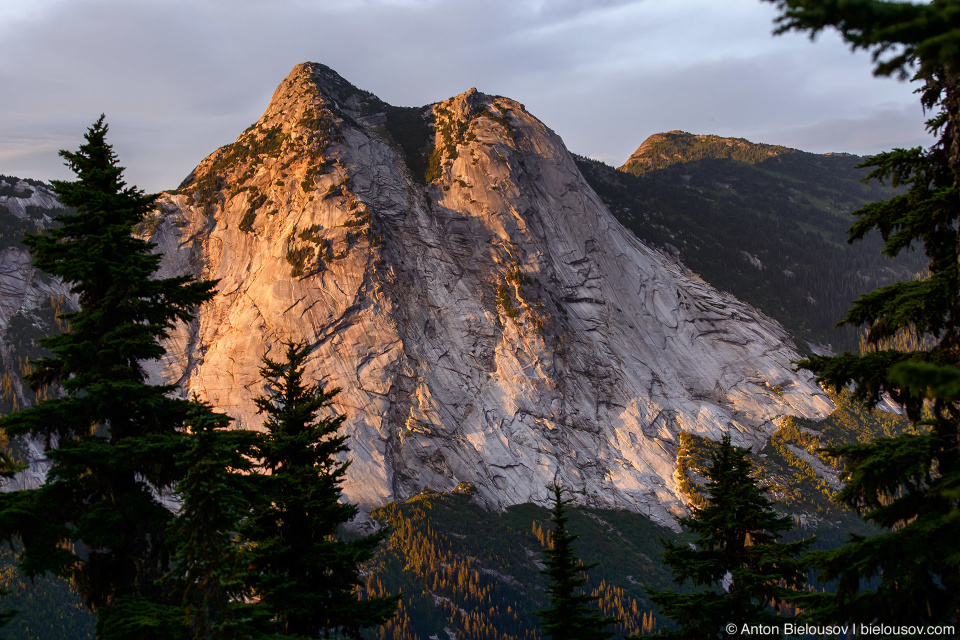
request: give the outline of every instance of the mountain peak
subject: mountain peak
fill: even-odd
[[[297,104],[304,102],[315,104],[319,100],[336,112],[341,113],[345,112],[352,115],[371,108],[381,108],[386,105],[370,92],[359,89],[328,66],[314,62],[304,62],[295,66],[275,91],[264,116],[277,115],[292,115],[288,112],[292,106],[295,114]]]
[[[323,66],[311,63],[296,66],[278,88],[262,118],[235,141],[205,159],[180,191],[163,198],[163,219],[152,236],[164,253],[165,270],[218,280],[219,296],[171,341],[170,355],[158,375],[211,402],[245,425],[256,425],[260,357],[274,354],[280,340],[306,340],[315,347],[308,375],[343,390],[333,404],[346,415],[352,463],[343,488],[348,500],[369,508],[428,489],[448,491],[469,482],[482,503],[494,507],[549,499],[545,487],[556,475],[588,505],[628,507],[666,524],[684,509],[674,470],[680,431],[718,437],[721,431],[733,431],[739,444],[762,447],[775,420],[786,414],[822,416],[831,408],[809,375],[793,373],[790,361],[797,357],[787,335],[763,315],[700,281],[664,254],[640,243],[616,222],[586,182],[559,137],[516,101],[471,90],[424,108],[391,107]]]
[[[370,92],[359,89],[326,65],[313,62],[297,64],[275,90],[268,106],[259,120],[246,131],[253,129],[265,130],[278,126],[283,133],[294,135],[297,129],[310,129],[316,127],[323,114],[349,120],[373,111],[382,111],[387,105]]]
[[[366,114],[381,111],[388,106],[371,93],[357,88],[332,69],[320,63],[307,62],[296,65],[278,86],[262,116],[239,136],[234,143],[222,147],[203,160],[179,186],[178,192],[192,194],[195,202],[208,206],[216,201],[224,202],[224,187],[230,183],[236,190],[260,189],[259,168],[277,162],[290,164],[296,158],[321,167],[332,159],[327,157],[328,146],[339,141],[342,126],[345,122],[354,124]]]
[[[654,134],[647,138],[619,170],[638,175],[672,166],[676,164],[706,159],[730,159],[751,164],[755,164],[772,157],[788,153],[796,153],[798,150],[780,146],[752,142],[742,138],[723,137],[715,135],[699,135],[677,130]]]

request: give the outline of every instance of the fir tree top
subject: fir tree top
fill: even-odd
[[[553,483],[549,488],[553,493],[551,520],[554,526],[551,536],[551,543],[544,551],[546,568],[539,570],[551,579],[546,591],[549,598],[549,608],[535,612],[541,619],[543,633],[553,640],[605,640],[613,635],[604,629],[610,625],[617,623],[618,619],[601,616],[598,609],[589,605],[599,599],[582,591],[587,582],[586,572],[598,564],[583,565],[572,545],[580,536],[568,530],[569,517],[566,508],[573,500],[564,498],[565,490],[555,477]]]
[[[679,520],[697,536],[693,545],[664,542],[664,561],[671,567],[677,585],[689,582],[698,587],[707,587],[704,591],[680,593],[674,590],[659,592],[647,588],[650,599],[661,606],[661,612],[675,621],[680,628],[659,634],[666,637],[696,640],[729,638],[728,625],[733,625],[739,630],[745,625],[770,625],[779,622],[773,608],[796,597],[805,583],[805,566],[798,557],[813,541],[808,540],[786,543],[778,541],[780,534],[792,527],[792,519],[777,513],[752,474],[753,468],[746,449],[733,446],[729,434],[725,434],[712,454],[706,487],[709,498],[705,507],[693,509],[692,516]],[[759,637],[780,637],[780,635],[753,634]]]
[[[160,423],[171,419],[167,412],[174,409],[182,419],[187,406],[165,397],[173,387],[143,385],[146,376],[141,363],[158,359],[165,353],[161,344],[177,321],[190,321],[197,306],[212,297],[216,281],[198,282],[189,276],[155,279],[162,255],[152,252],[157,245],[135,236],[134,229],[155,208],[158,195],[148,195],[134,187],[126,187],[115,154],[105,138],[108,128],[102,115],[85,134],[86,142],[76,152],[60,151],[79,178],[75,181],[54,181],[55,190],[62,203],[77,210],[77,214],[57,217],[58,227],[25,238],[36,267],[64,281],[78,297],[80,310],[62,315],[69,324],[68,332],[40,340],[40,345],[53,353],[37,361],[27,379],[33,388],[61,385],[67,397],[45,402],[9,418],[4,427],[12,434],[28,433],[72,437],[89,434],[91,427],[111,429],[117,437],[163,432]]]
[[[79,310],[60,316],[70,324],[66,332],[38,342],[51,354],[31,363],[35,369],[26,377],[34,389],[53,385],[52,397],[0,420],[0,429],[12,435],[30,436],[46,443],[51,464],[44,486],[0,495],[0,538],[23,540],[20,568],[29,576],[50,572],[72,577],[86,604],[100,614],[100,637],[136,637],[123,608],[133,603],[165,606],[158,581],[169,569],[168,525],[173,516],[158,496],[184,476],[177,462],[185,447],[184,421],[191,403],[171,396],[174,386],[147,384],[142,362],[163,356],[162,343],[176,322],[192,320],[195,307],[212,297],[215,282],[199,282],[190,277],[155,278],[162,256],[153,252],[155,245],[135,235],[135,226],[156,207],[157,197],[124,185],[122,168],[106,138],[108,128],[102,115],[85,134],[85,141],[76,152],[60,152],[78,179],[53,183],[61,203],[77,211],[58,216],[57,227],[24,239],[38,268],[68,284],[78,298]]]

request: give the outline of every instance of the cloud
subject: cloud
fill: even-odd
[[[7,22],[0,21],[0,83],[6,97],[0,107],[0,172],[44,178],[64,176],[52,147],[76,148],[86,127],[103,111],[108,115],[112,140],[132,182],[151,190],[175,187],[202,157],[233,139],[262,113],[274,89],[296,63],[311,60],[325,63],[355,84],[396,105],[416,106],[447,98],[471,87],[516,99],[562,136],[574,152],[624,160],[652,132],[673,129],[738,136],[812,149],[829,139],[867,149],[922,136],[922,118],[909,115],[917,100],[906,84],[871,78],[868,57],[851,55],[836,37],[822,36],[815,45],[800,35],[771,37],[772,6],[753,0],[594,0],[274,0],[39,0]]]
[[[935,141],[932,136],[918,130],[917,122],[922,119],[922,110],[918,105],[902,108],[882,106],[843,118],[830,118],[799,125],[779,131],[784,145],[822,153],[839,151],[865,155],[873,155],[879,152],[896,148],[911,148],[917,146],[931,146]]]

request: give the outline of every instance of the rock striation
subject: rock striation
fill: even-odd
[[[233,143],[203,160],[176,192],[167,193],[149,232],[165,254],[164,271],[217,279],[219,295],[170,340],[168,355],[153,374],[203,398],[250,427],[260,423],[252,398],[262,392],[258,369],[263,354],[278,355],[283,340],[306,340],[316,348],[309,373],[340,392],[334,406],[346,416],[351,449],[345,496],[367,509],[429,488],[444,491],[469,482],[487,507],[548,500],[546,486],[555,475],[587,505],[631,509],[666,524],[684,509],[674,472],[680,430],[716,439],[730,431],[736,444],[761,447],[783,415],[823,417],[833,406],[808,375],[793,372],[794,346],[783,328],[751,307],[709,286],[670,256],[644,245],[615,220],[585,181],[560,138],[515,101],[472,90],[423,109],[392,108],[320,64],[299,64],[278,87],[264,115]]]

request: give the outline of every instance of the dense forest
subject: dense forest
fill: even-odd
[[[538,619],[532,612],[544,606],[546,579],[539,572],[550,535],[548,508],[531,504],[517,505],[497,514],[480,507],[472,498],[472,488],[465,485],[452,494],[427,491],[404,502],[392,503],[373,512],[373,520],[390,531],[389,537],[363,569],[365,592],[370,595],[404,594],[397,614],[381,628],[365,631],[367,638],[400,638],[425,640],[446,628],[469,637],[499,639],[540,638]],[[821,480],[809,461],[819,460],[818,447],[897,435],[909,428],[906,418],[881,411],[867,411],[847,394],[832,396],[838,408],[826,421],[787,419],[764,449],[751,456],[758,480],[781,509],[801,525],[790,539],[818,534],[817,549],[836,547],[851,533],[872,533],[877,530],[861,522],[854,512],[831,502],[836,488]],[[687,538],[631,512],[572,507],[570,529],[582,536],[575,547],[582,561],[601,563],[588,574],[588,591],[599,598],[601,612],[623,619],[613,628],[622,635],[647,635],[668,625],[648,598],[643,587],[663,589],[670,585],[671,573],[661,562],[662,540],[676,542]],[[32,584],[18,573],[8,554],[0,587],[13,590],[10,600],[23,612],[6,633],[11,640],[30,639],[31,629],[45,629],[38,637],[52,637],[66,628],[78,638],[91,637],[95,618],[84,609],[68,581],[48,578]],[[710,456],[718,444],[694,434],[681,433],[677,469],[690,505],[706,504],[705,480]]]

